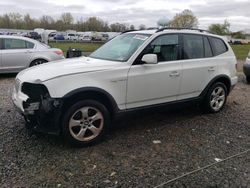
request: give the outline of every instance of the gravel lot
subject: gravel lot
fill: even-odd
[[[250,99],[250,87],[245,82],[240,74],[240,82],[231,94],[224,110],[217,114],[202,114],[197,107],[186,106],[176,109],[166,109],[158,111],[137,114],[116,123],[116,127],[111,131],[104,142],[90,148],[72,148],[59,137],[35,134],[25,129],[23,119],[14,109],[10,100],[11,90],[14,79],[13,75],[0,76],[0,183],[0,187],[153,187],[157,186],[166,187],[217,187],[250,187]]]

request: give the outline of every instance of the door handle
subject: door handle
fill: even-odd
[[[175,71],[171,72],[169,76],[172,77],[176,77],[180,76],[180,73],[178,71]]]
[[[211,67],[207,70],[210,72],[211,72],[215,71],[215,67]]]

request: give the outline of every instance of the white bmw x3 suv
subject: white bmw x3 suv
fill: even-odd
[[[228,43],[221,37],[199,30],[177,29],[164,28],[166,29],[127,32],[122,34],[105,44],[94,52],[88,57],[64,60],[60,63],[45,64],[30,68],[19,73],[16,78],[15,85],[12,97],[14,104],[24,117],[29,127],[35,130],[52,134],[58,134],[62,133],[69,142],[82,146],[89,145],[101,140],[113,119],[120,113],[163,105],[193,101],[200,102],[206,111],[214,113],[218,112],[224,107],[228,95],[237,82],[236,69],[237,62],[233,51]]]

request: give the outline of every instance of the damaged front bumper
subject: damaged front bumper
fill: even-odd
[[[51,134],[60,134],[60,121],[62,104],[62,100],[60,99],[51,98],[47,89],[44,85],[41,84],[23,83],[19,90],[14,89],[12,96],[12,100],[14,104],[17,109],[24,117],[26,121],[28,127],[36,131]]]

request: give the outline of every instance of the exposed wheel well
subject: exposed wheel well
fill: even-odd
[[[223,85],[224,83],[227,89],[227,94],[229,94],[231,87],[231,80],[230,82],[229,78],[223,77],[221,77],[217,79],[214,81],[214,83],[219,82],[223,83]]]
[[[220,82],[224,84],[225,84],[227,91],[227,96],[230,92],[231,86],[231,82],[229,78],[226,76],[222,76],[214,78],[211,82],[210,80],[210,82],[202,93],[201,96],[205,96],[207,93],[207,92],[212,85],[218,82]]]
[[[81,91],[83,92],[78,92],[72,95],[64,97],[63,108],[62,108],[64,112],[70,105],[71,105],[77,102],[77,101],[84,100],[93,100],[97,101],[101,103],[107,108],[110,113],[110,114],[112,118],[114,114],[118,108],[114,100],[110,97],[103,93],[98,91]]]

